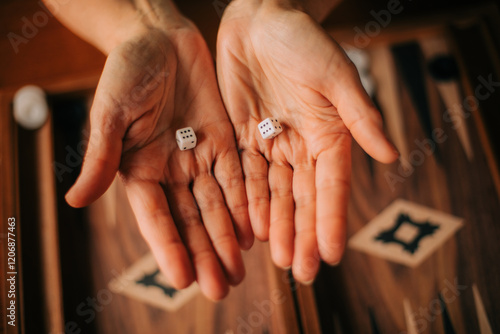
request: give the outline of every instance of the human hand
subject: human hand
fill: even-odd
[[[320,258],[331,264],[339,263],[345,246],[347,208],[350,186],[350,147],[352,135],[365,151],[377,160],[386,163],[394,161],[399,154],[383,134],[381,118],[362,87],[356,70],[343,51],[310,16],[294,5],[286,2],[234,0],[226,9],[219,29],[217,51],[217,70],[219,84],[223,100],[235,130],[245,179],[251,225],[257,238],[263,240],[269,239],[272,257],[276,265],[285,268],[291,266],[294,277],[299,281],[307,283],[313,280],[319,267]],[[271,116],[277,118],[285,130],[273,140],[263,140],[256,125],[264,119]]]
[[[153,19],[110,51],[96,92],[90,115],[91,123],[90,139],[81,174],[65,198],[74,207],[86,206],[94,201],[106,191],[118,171],[142,233],[149,245],[162,271],[173,286],[179,289],[186,287],[196,279],[205,295],[212,299],[220,299],[228,293],[228,285],[236,285],[244,278],[244,269],[239,245],[246,250],[253,244],[253,236],[249,222],[244,184],[232,127],[223,106],[217,86],[213,60],[199,31],[187,20],[180,18],[173,25],[171,17],[166,25],[156,12]],[[193,150],[179,151],[175,139],[175,130],[187,126],[192,126],[198,139],[197,145]]]

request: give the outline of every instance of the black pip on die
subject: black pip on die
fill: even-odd
[[[259,123],[258,127],[261,134],[264,139],[271,139],[275,137],[283,131],[282,127],[278,120],[275,118],[267,118],[260,123]]]
[[[185,127],[187,128],[182,128],[177,130],[176,133],[176,140],[180,150],[184,150],[191,149],[195,147],[197,143],[197,139],[193,129],[190,127]]]

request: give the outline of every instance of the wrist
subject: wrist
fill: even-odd
[[[228,8],[238,8],[242,12],[260,10],[266,12],[275,12],[276,10],[295,11],[300,11],[306,13],[318,22],[322,22],[330,12],[341,0],[233,0],[230,4]]]
[[[145,25],[142,22],[141,13],[134,10],[130,10],[117,17],[109,22],[106,30],[108,33],[99,34],[96,42],[96,46],[103,51],[107,56],[114,48],[123,43],[146,31]]]
[[[160,31],[166,35],[171,35],[180,29],[187,28],[192,29],[196,29],[194,25],[182,15],[170,1],[163,1],[159,4],[143,3],[139,6],[125,12],[121,12],[110,24],[112,24],[109,30],[110,34],[103,34],[100,38],[99,46],[107,55],[113,49],[119,45],[138,36],[143,36],[147,34],[151,34],[151,30]]]
[[[302,0],[297,1],[295,0],[232,0],[224,12],[222,20],[231,20],[245,17],[252,20],[256,18],[274,20],[276,15],[280,15],[286,12],[295,11],[299,11],[307,13],[307,9]]]

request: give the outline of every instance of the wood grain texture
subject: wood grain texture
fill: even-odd
[[[417,326],[415,322],[414,312],[408,299],[403,300],[404,314],[405,312],[406,328],[407,334],[416,334],[418,333]]]
[[[391,165],[375,164],[374,180],[370,180],[368,166],[362,150],[357,144],[352,148],[353,162],[352,191],[349,209],[348,237],[353,235],[398,197],[464,218],[464,227],[415,269],[393,263],[349,249],[339,267],[333,268],[322,266],[315,288],[322,328],[325,333],[339,328],[344,333],[371,333],[370,309],[381,333],[402,333],[408,331],[404,302],[411,308],[417,333],[446,333],[439,295],[443,297],[449,319],[456,333],[479,333],[478,319],[475,310],[472,285],[476,283],[481,291],[486,314],[490,320],[493,332],[500,332],[500,319],[496,316],[500,311],[497,301],[500,294],[500,264],[497,257],[500,252],[500,247],[497,241],[500,236],[500,202],[481,131],[474,116],[465,120],[474,154],[474,160],[470,161],[462,148],[459,135],[443,117],[446,107],[437,88],[426,72],[425,79],[433,128],[442,131],[442,142],[438,144],[442,157],[442,164],[437,164],[433,154],[426,154],[418,144],[429,137],[420,125],[415,107],[409,95],[408,89],[397,72],[396,78],[400,93],[399,97],[400,109],[404,111],[403,123],[405,140],[408,147],[411,170],[406,171],[401,168],[401,161]],[[409,40],[440,36],[447,29],[442,26],[431,31],[422,26],[406,31],[405,39]],[[371,47],[400,42],[402,33],[394,40],[386,36]],[[402,177],[391,187],[386,178],[388,172]],[[491,113],[498,108],[497,104],[488,109]],[[336,326],[336,317],[341,326]],[[423,159],[416,159],[419,154]]]
[[[408,145],[405,136],[405,131],[403,119],[403,112],[400,107],[399,94],[399,87],[397,81],[396,72],[392,56],[386,45],[381,45],[370,49],[371,65],[371,71],[373,76],[377,79],[376,83],[377,87],[377,98],[381,107],[385,125],[391,139],[394,143],[403,157],[408,157],[409,153]]]
[[[460,84],[460,77],[458,76],[445,82],[441,81],[435,81],[439,92],[453,121],[456,130],[463,148],[469,160],[472,160],[473,156],[473,151],[468,131],[465,120],[465,113],[463,105],[464,98],[462,95]],[[445,36],[424,39],[420,41],[420,44],[427,61],[432,59],[437,56],[450,55],[451,53],[451,47]]]
[[[465,227],[419,267],[412,269],[349,250],[344,261],[337,269],[323,266],[315,288],[323,332],[361,333],[371,331],[370,309],[381,333],[398,333],[407,330],[403,302],[407,298],[416,316],[416,326],[420,333],[445,333],[439,308],[438,292],[448,298],[447,309],[457,333],[479,333],[479,328],[471,285],[477,284],[487,316],[494,332],[500,331],[498,298],[500,277],[498,268],[499,208],[498,194],[495,190],[495,166],[490,167],[495,155],[487,151],[488,137],[484,135],[485,125],[479,126],[479,117],[466,119],[476,160],[469,162],[460,146],[459,137],[441,115],[444,106],[438,91],[432,87],[430,78],[426,77],[434,127],[441,127],[448,138],[440,146],[443,153],[443,166],[438,166],[432,156],[425,156],[425,160],[391,190],[385,178],[385,172],[400,173],[398,164],[387,166],[376,164],[372,178],[364,154],[358,146],[353,146],[353,191],[350,212],[349,236],[353,234],[396,198],[404,198],[465,218]],[[84,333],[212,333],[237,333],[241,318],[246,323],[253,312],[259,312],[255,305],[269,300],[276,289],[284,297],[269,318],[265,316],[261,326],[252,327],[255,333],[298,333],[304,328],[298,328],[299,319],[293,306],[293,292],[285,275],[270,263],[267,245],[258,243],[245,257],[248,274],[244,284],[234,289],[225,301],[214,304],[199,296],[179,311],[171,314],[120,295],[113,295],[113,300],[91,319]],[[63,286],[66,325],[77,320],[83,326],[90,315],[77,312],[80,305],[100,296],[110,279],[148,251],[139,234],[120,185],[116,183],[102,200],[86,211],[69,209],[61,197],[71,182],[70,178],[57,186],[62,254]],[[16,88],[27,83],[37,83],[51,93],[58,94],[94,88],[105,58],[52,20],[16,55],[9,52],[11,46],[6,38],[0,42],[0,48],[8,51],[0,54],[0,87]],[[2,154],[2,194],[2,207],[16,211],[15,168],[5,163],[4,157],[12,162],[17,159],[8,144],[13,142],[12,120],[6,111],[12,97],[6,98],[0,94]],[[408,39],[409,33],[417,40],[443,31],[443,16],[426,17],[427,25],[415,26],[415,21],[409,20],[400,25],[392,25],[383,33],[371,40],[370,46],[400,42]],[[22,17],[28,15],[28,20],[38,9],[36,1],[7,1],[1,4],[1,31],[5,36],[9,31],[19,32],[23,25]],[[397,84],[401,86],[400,104],[406,115],[402,121],[408,154],[417,149],[414,139],[425,139],[406,89],[396,77]],[[181,4],[185,11],[194,10],[201,21],[206,13],[188,2]],[[474,94],[470,80],[474,71],[462,82],[468,94]],[[32,309],[38,310],[34,292],[26,298]],[[353,35],[350,26],[335,37]],[[36,203],[39,199],[28,196],[23,204]],[[214,27],[202,31],[215,39]],[[23,213],[25,218],[36,216],[36,211]],[[475,64],[463,60],[465,70]],[[455,277],[464,290],[455,289]],[[57,148],[64,158],[64,145]],[[27,258],[35,266],[36,256]],[[468,8],[461,16],[471,16]],[[488,15],[489,7],[479,12]],[[70,176],[75,177],[79,170],[75,169]],[[37,319],[29,318],[32,327]],[[448,18],[457,18],[452,14],[444,14]],[[308,323],[301,317],[300,324]],[[30,177],[23,180],[29,185]]]
[[[96,317],[97,333],[108,333],[117,331],[121,333],[153,333],[157,332],[178,333],[243,333],[250,330],[254,333],[299,333],[289,283],[283,278],[282,271],[277,269],[271,264],[267,244],[257,243],[251,250],[243,255],[248,274],[240,286],[233,288],[227,298],[217,303],[209,301],[201,295],[196,296],[175,312],[168,312],[118,294],[113,294],[113,299]],[[134,216],[128,204],[122,184],[115,180],[114,184],[102,198],[88,208],[88,221],[91,232],[89,240],[90,244],[90,258],[93,266],[91,275],[94,283],[94,294],[98,294],[100,290],[105,289],[112,278],[136,261],[149,250],[139,233]],[[116,206],[108,206],[110,197],[115,197]],[[279,293],[279,298],[274,297]]]
[[[132,211],[128,203],[123,186],[117,179],[102,197],[83,212],[69,208],[62,197],[78,173],[78,168],[64,175],[62,182],[57,184],[60,226],[64,301],[66,324],[73,323],[85,333],[154,333],[158,332],[177,333],[245,333],[250,331],[254,333],[302,333],[299,317],[294,304],[294,293],[298,288],[312,302],[312,287],[297,287],[292,285],[286,273],[272,265],[267,244],[258,243],[248,252],[243,253],[247,275],[243,283],[232,290],[227,298],[217,303],[210,302],[200,294],[188,301],[186,305],[172,313],[109,290],[109,283],[146,254],[149,250],[139,231]],[[67,109],[75,108],[66,102],[67,97],[62,97],[63,101],[54,106],[55,124],[55,161],[64,162],[68,153],[67,144],[76,151],[79,144],[85,140],[86,129],[68,127]],[[311,328],[318,328],[314,307],[307,307],[300,314]],[[112,294],[111,301],[99,305],[99,297]],[[86,303],[96,299],[98,311],[91,312],[92,308]],[[85,97],[79,104],[88,106]]]
[[[490,323],[488,318],[487,313],[484,307],[480,293],[476,285],[474,283],[473,288],[474,300],[476,311],[477,316],[480,330],[480,334],[493,334]]]
[[[499,59],[499,53],[494,46],[484,21],[478,20],[469,20],[464,23],[458,24],[450,27],[453,45],[457,51],[458,62],[465,75],[463,79],[463,86],[468,97],[470,96],[469,110],[474,118],[490,168],[494,183],[497,188],[497,192],[500,196],[500,145],[500,141],[496,125],[500,123],[500,115],[497,110],[500,103],[500,91],[496,87],[484,83],[490,81],[496,83],[500,82]]]
[[[21,246],[19,211],[18,159],[17,156],[17,131],[11,110],[11,104],[12,94],[0,90],[0,184],[1,188],[0,199],[0,241],[1,253],[0,264],[2,268],[0,272],[0,305],[1,309],[0,332],[7,334],[14,334],[23,333],[24,327],[22,324],[24,320],[23,307],[23,280]],[[16,218],[16,229],[15,238],[17,246],[16,258],[15,258],[17,270],[16,287],[17,291],[16,306],[16,323],[19,325],[15,327],[7,325],[8,320],[6,316],[8,286],[6,281],[7,255],[6,251],[8,236],[7,224],[9,216]]]
[[[61,310],[60,277],[56,277],[58,264],[58,244],[52,242],[57,240],[57,221],[54,220],[56,211],[54,194],[55,186],[50,180],[52,174],[52,162],[51,155],[41,157],[39,153],[44,155],[51,150],[51,140],[45,134],[50,135],[50,124],[46,123],[45,133],[25,129],[17,125],[18,159],[18,175],[20,207],[18,228],[22,238],[17,250],[22,256],[24,313],[29,321],[23,321],[24,330],[28,333],[38,330],[48,332],[52,329],[61,329],[62,322]],[[45,143],[43,152],[37,152],[37,146],[41,143]],[[49,288],[55,288],[53,296]],[[49,315],[50,311],[60,314]],[[47,172],[51,174],[47,180]]]
[[[75,325],[80,326],[87,333],[101,332],[106,333],[120,331],[142,333],[145,328],[156,329],[157,321],[169,328],[170,322],[176,322],[171,332],[178,328],[190,332],[193,328],[204,334],[209,323],[215,332],[237,329],[239,318],[248,321],[247,317],[257,310],[253,302],[265,302],[275,290],[283,294],[283,303],[276,306],[275,311],[255,331],[266,332],[272,329],[277,333],[298,333],[299,329],[289,282],[281,280],[280,273],[269,263],[269,255],[266,245],[257,246],[252,254],[247,256],[254,279],[247,279],[247,285],[232,293],[233,297],[222,306],[208,302],[201,297],[188,309],[184,310],[182,318],[177,314],[163,318],[163,311],[144,305],[135,310],[134,303],[121,295],[115,298],[129,304],[124,306],[119,302],[111,303],[117,307],[108,313],[115,316],[86,323],[87,317],[81,315],[81,305],[87,306],[87,298],[96,298],[100,290],[94,288],[104,286],[107,279],[117,273],[114,266],[105,274],[95,274],[104,271],[105,261],[99,262],[103,254],[95,252],[92,225],[88,224],[86,211],[69,209],[62,196],[78,173],[78,168],[71,167],[63,180],[57,183],[57,201],[61,252],[62,282],[64,305],[64,325],[70,329]],[[27,42],[14,47],[7,37],[0,42],[0,48],[6,52],[0,53],[0,86],[11,94],[22,85],[33,84],[41,86],[51,97],[62,95],[69,97],[95,88],[106,57],[71,33],[51,16]],[[31,237],[26,240],[30,247],[27,251],[31,260],[28,265],[31,274],[28,300],[30,307],[30,330],[37,328],[52,328],[59,332],[52,324],[62,319],[60,312],[42,306],[43,294],[50,294],[51,286],[42,284],[43,280],[32,280],[48,269],[37,260],[40,255],[52,265],[52,261],[41,255],[53,252],[53,246],[40,250],[40,245],[57,244],[51,231],[34,224],[40,213],[47,222],[56,223],[55,218],[50,220],[53,196],[51,191],[40,190],[43,196],[31,194],[27,189],[36,179],[33,167],[37,163],[32,159],[37,142],[34,134],[22,132],[23,146],[27,149],[23,158],[27,168],[23,168],[24,208],[23,216],[30,221]],[[13,32],[22,38],[25,21],[33,22],[33,16],[46,13],[37,0],[4,1],[0,5],[0,31],[4,37]],[[220,17],[212,2],[189,1],[179,4],[182,11],[195,21],[208,41],[211,51],[215,53],[215,40]],[[134,216],[129,210],[124,217],[122,207],[127,200],[118,201],[115,184],[102,199],[105,210],[95,223],[104,222],[104,227],[113,231],[120,230],[122,221]],[[131,231],[122,235],[127,246],[119,248],[117,253],[110,252],[111,247],[103,247],[114,256],[125,256],[118,264],[123,264],[119,269],[123,268],[147,250],[134,224]],[[64,162],[67,155],[64,144],[74,143],[73,138],[66,142],[71,135],[57,128],[54,134],[56,146],[55,162]],[[40,153],[50,151],[50,146],[46,141],[38,143]],[[57,292],[51,302],[58,308]],[[193,320],[193,314],[200,314],[200,320]],[[112,243],[123,240],[110,236]],[[148,327],[144,327],[144,319],[148,319]],[[124,321],[129,317],[138,322]],[[226,319],[224,324],[219,322],[219,318]],[[45,186],[52,182],[47,178]],[[258,270],[264,265],[267,270]],[[51,283],[57,285],[57,278]],[[45,317],[41,310],[47,312]],[[114,257],[109,259],[113,264]]]
[[[316,299],[314,295],[314,291],[311,286],[299,285],[296,291],[297,299],[299,310],[299,316],[301,317],[302,329],[302,333],[307,334],[311,334],[320,333],[321,329],[319,321],[317,308]]]
[[[20,164],[18,177],[19,177],[21,204],[17,231],[25,236],[22,239],[23,245],[20,239],[17,246],[18,253],[27,258],[25,270],[27,274],[23,283],[26,288],[24,297],[27,302],[26,309],[27,316],[31,321],[26,324],[26,331],[29,332],[36,328],[45,332],[63,332],[64,328],[59,253],[58,228],[54,174],[52,166],[53,158],[52,125],[49,119],[41,129],[33,131],[18,129],[16,123],[10,124],[19,134]],[[12,115],[10,108],[5,113]],[[21,322],[20,329],[25,326]],[[21,261],[17,266],[21,267]],[[35,266],[30,264],[36,262]]]
[[[421,50],[419,44],[413,41],[398,43],[391,46],[391,51],[399,73],[402,84],[406,86],[410,97],[419,117],[419,120],[427,138],[431,138],[434,126],[430,114],[428,97],[425,82],[425,71],[423,55]],[[435,146],[433,154],[435,158],[440,161],[439,147]]]
[[[70,80],[76,76],[88,76],[92,74],[99,74],[104,64],[105,58],[98,50],[77,37],[64,27],[52,16],[46,12],[37,0],[22,0],[18,1],[5,1],[0,4],[0,34],[6,38],[0,39],[0,77],[0,87],[17,87],[27,84],[33,84],[44,86],[51,82]],[[11,42],[19,39],[20,43]],[[33,29],[28,28],[31,24]],[[34,22],[40,23],[36,26]]]
[[[40,249],[42,265],[42,276],[44,296],[44,305],[43,310],[46,321],[46,331],[52,333],[59,333],[64,332],[61,273],[59,253],[59,242],[55,179],[53,165],[54,158],[53,149],[53,138],[51,116],[42,128],[36,131],[36,146],[35,150],[36,158],[36,167],[37,179],[39,183],[38,190],[38,194],[40,210],[39,220],[40,228]]]

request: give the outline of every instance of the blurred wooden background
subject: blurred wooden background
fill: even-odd
[[[256,310],[252,302],[268,300],[274,288],[284,292],[285,300],[260,326],[252,327],[253,333],[319,333],[350,333],[450,333],[450,323],[455,333],[481,333],[472,286],[476,286],[484,304],[486,316],[494,333],[500,331],[500,304],[499,226],[500,216],[498,162],[499,91],[480,103],[465,123],[473,151],[473,158],[469,158],[458,133],[441,117],[447,103],[427,71],[424,76],[433,126],[442,128],[449,138],[439,146],[440,159],[431,156],[392,191],[384,177],[386,171],[397,173],[398,164],[387,166],[373,162],[357,145],[353,147],[353,172],[348,235],[352,236],[396,198],[403,198],[464,218],[464,227],[417,268],[412,269],[349,249],[342,264],[336,268],[323,267],[314,286],[315,297],[310,288],[297,287],[269,262],[267,244],[257,244],[245,257],[248,278],[221,303],[212,304],[199,295],[173,314],[120,295],[113,295],[113,301],[89,323],[76,311],[79,305],[106,288],[114,273],[131,265],[147,252],[119,185],[115,184],[101,200],[86,210],[71,210],[61,197],[79,173],[76,166],[60,183],[48,167],[51,161],[65,161],[66,145],[77,145],[81,140],[81,129],[87,118],[88,100],[96,86],[105,58],[91,46],[77,38],[52,18],[15,49],[7,37],[11,31],[21,36],[25,17],[29,20],[43,8],[34,0],[4,0],[0,5],[0,98],[2,149],[2,215],[17,215],[22,223],[23,286],[20,319],[24,325],[15,329],[0,326],[6,333],[59,332],[72,320],[86,333],[150,333],[167,331],[173,333],[238,333],[238,318],[246,319]],[[414,140],[426,138],[427,132],[423,127],[407,83],[397,69],[390,47],[409,41],[421,42],[438,37],[445,40],[460,69],[458,83],[462,96],[474,96],[479,76],[499,75],[498,8],[486,1],[427,1],[400,2],[406,8],[364,46],[374,64],[370,72],[378,85],[375,98],[384,115],[388,132],[406,155],[415,149]],[[32,132],[16,127],[10,112],[13,93],[24,84],[39,84],[48,94],[54,117],[40,131]],[[343,45],[354,45],[355,26],[362,30],[374,19],[369,11],[386,9],[387,1],[343,1],[323,25]],[[196,22],[213,52],[220,12],[225,2],[183,1],[179,8]],[[434,305],[439,293],[455,280],[466,287],[454,301],[446,304],[446,312],[425,313],[421,310]],[[417,329],[412,332],[404,313],[405,299],[415,314]]]
[[[487,92],[481,79],[489,78],[498,84],[500,80],[498,46],[498,10],[493,7],[484,7],[474,12],[457,12],[448,16],[430,15],[424,20],[418,22],[410,20],[389,27],[380,34],[369,38],[369,43],[364,47],[372,62],[371,73],[377,86],[374,98],[381,109],[388,132],[406,160],[410,160],[409,155],[416,151],[425,152],[414,143],[429,138],[429,131],[422,123],[419,109],[412,99],[412,86],[405,80],[393,51],[394,47],[416,43],[421,49],[422,80],[425,85],[431,129],[442,129],[445,139],[432,155],[425,155],[424,161],[413,165],[414,171],[391,185],[386,176],[388,172],[401,176],[400,163],[385,165],[374,162],[356,143],[353,148],[352,192],[349,213],[348,234],[350,238],[396,199],[401,198],[436,209],[464,219],[464,226],[418,267],[412,268],[349,248],[340,266],[335,268],[323,266],[315,285],[323,332],[348,333],[495,333],[500,332],[500,264],[499,258],[500,216],[498,150],[499,143],[497,127],[500,122],[500,91],[495,86],[485,98],[477,92]],[[441,83],[432,78],[429,68],[430,54],[450,56],[457,61],[459,73],[442,87]],[[444,115],[446,111],[459,106],[469,115],[461,124],[468,137],[473,152],[461,141],[460,133]],[[351,29],[330,29],[330,33],[342,44],[356,45]],[[439,295],[448,292],[448,300],[441,306]],[[480,295],[485,312],[478,308],[475,298]],[[470,108],[471,96],[480,102]],[[413,325],[409,319],[407,310],[411,310]],[[453,91],[449,85],[457,87],[458,96]],[[486,316],[488,325],[483,321]]]

